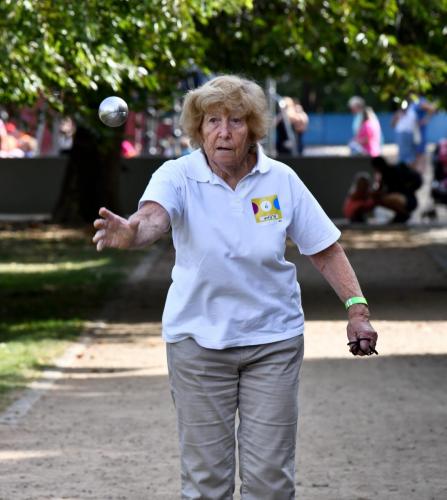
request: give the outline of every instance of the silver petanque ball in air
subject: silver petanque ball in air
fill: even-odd
[[[122,125],[126,122],[128,115],[128,107],[126,102],[122,98],[115,96],[111,96],[103,100],[100,104],[98,114],[101,121],[106,125],[110,127],[117,127]]]

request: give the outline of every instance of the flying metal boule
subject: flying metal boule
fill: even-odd
[[[122,125],[126,122],[128,115],[128,107],[126,102],[121,98],[116,96],[108,97],[102,101],[99,107],[98,114],[101,121],[106,125],[110,127],[117,127]]]

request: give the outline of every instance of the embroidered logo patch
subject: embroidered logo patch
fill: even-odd
[[[255,216],[256,222],[259,223],[270,221],[278,221],[282,220],[282,213],[280,207],[278,196],[276,195],[265,196],[260,198],[255,198],[251,199],[253,211]]]

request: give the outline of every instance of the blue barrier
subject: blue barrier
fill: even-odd
[[[340,145],[347,144],[352,137],[352,115],[348,113],[343,114],[331,113],[319,114],[309,113],[309,126],[304,135],[304,141],[305,145]],[[428,125],[427,132],[428,142],[436,142],[443,137],[447,137],[447,112],[439,112],[432,117]],[[379,112],[377,115],[382,128],[383,137],[385,143],[395,143],[395,133],[391,124],[393,113]]]

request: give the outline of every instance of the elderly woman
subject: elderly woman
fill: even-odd
[[[106,247],[129,248],[153,243],[171,228],[177,256],[163,316],[163,337],[166,342],[171,390],[177,414],[181,456],[182,499],[231,499],[234,491],[235,459],[235,416],[239,415],[238,438],[242,499],[247,500],[294,499],[295,454],[298,410],[298,383],[303,354],[304,320],[295,266],[285,260],[286,238],[290,238],[325,277],[346,307],[348,318],[347,332],[351,353],[362,356],[375,352],[377,334],[370,325],[368,307],[355,275],[338,241],[340,233],[295,173],[287,166],[266,156],[258,143],[267,133],[268,118],[265,94],[256,83],[233,76],[221,76],[186,94],[181,117],[182,128],[197,148],[190,154],[163,164],[152,177],[140,201],[138,211],[127,220],[103,208],[94,224],[97,231],[93,239],[99,251]]]

